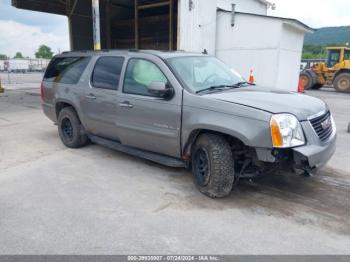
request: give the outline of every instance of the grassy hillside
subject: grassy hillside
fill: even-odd
[[[350,45],[350,26],[343,26],[341,27],[328,27],[317,29],[316,33],[310,34],[310,33],[305,35],[304,47],[303,54],[303,59],[322,59],[326,58],[326,46],[345,46],[348,42]]]
[[[350,43],[350,26],[344,26],[340,27],[328,27],[317,29],[316,33],[310,34],[306,34],[305,39],[305,44],[310,45],[329,45],[334,44],[336,43],[345,45],[345,43]]]

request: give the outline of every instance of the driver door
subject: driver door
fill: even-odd
[[[172,98],[167,100],[153,95],[149,93],[147,87],[153,82],[163,82],[170,86],[173,86],[168,79],[174,78],[167,66],[159,61],[152,61],[151,59],[135,58],[131,58],[128,63],[124,78],[122,93],[118,97],[118,105],[119,109],[117,126],[120,139],[122,144],[141,149],[166,155],[176,157],[180,157],[181,110],[181,99],[182,93],[177,90]]]

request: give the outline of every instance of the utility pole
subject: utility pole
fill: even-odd
[[[99,50],[101,49],[101,45],[100,26],[100,15],[99,4],[99,0],[92,0],[92,8],[93,26],[93,32],[94,44],[94,48],[95,50]]]

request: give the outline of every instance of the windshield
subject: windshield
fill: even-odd
[[[181,80],[185,83],[188,88],[197,93],[202,90],[217,86],[230,86],[235,85],[239,83],[244,83],[245,81],[239,74],[228,68],[229,67],[217,59],[213,57],[201,56],[196,57],[178,57],[169,59],[168,61],[170,65],[176,73]]]

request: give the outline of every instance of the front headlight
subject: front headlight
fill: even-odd
[[[273,147],[278,148],[289,148],[299,146],[305,145],[305,139],[303,131],[300,123],[297,118],[293,115],[289,114],[278,114],[272,116],[270,122],[271,134]]]

